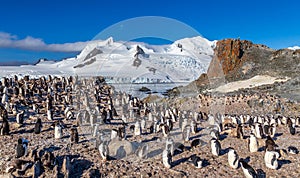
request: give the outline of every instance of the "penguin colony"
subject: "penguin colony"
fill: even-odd
[[[165,143],[159,157],[160,163],[167,171],[175,171],[181,160],[191,167],[200,170],[206,169],[214,160],[225,156],[227,160],[224,165],[228,167],[227,171],[238,171],[234,173],[248,178],[266,176],[266,172],[280,170],[286,159],[287,155],[297,155],[299,152],[297,147],[292,145],[285,146],[277,145],[275,140],[281,137],[277,129],[285,129],[290,136],[300,135],[298,130],[300,118],[296,116],[285,116],[280,113],[284,108],[278,99],[271,96],[259,96],[272,100],[274,105],[273,109],[274,113],[265,115],[253,114],[209,114],[202,112],[180,110],[176,107],[165,106],[154,103],[148,103],[123,92],[117,92],[110,86],[106,84],[104,78],[98,77],[91,79],[80,79],[76,77],[55,77],[51,76],[32,79],[27,76],[20,78],[16,76],[12,78],[5,78],[1,79],[0,130],[1,135],[8,143],[13,137],[15,148],[15,155],[3,172],[18,176],[28,176],[39,177],[44,176],[48,173],[70,177],[77,170],[72,170],[75,166],[78,159],[59,154],[55,149],[62,149],[74,153],[80,144],[84,147],[92,146],[84,143],[85,140],[94,141],[94,158],[104,164],[115,161],[126,157],[127,153],[124,144],[117,150],[122,156],[115,159],[109,144],[113,141],[131,141],[135,139],[143,144],[134,152],[140,161],[148,158],[149,146],[144,138],[153,135],[153,142],[161,141]],[[225,96],[225,105],[230,105],[241,100],[247,101],[252,105],[250,96]],[[209,106],[209,101],[213,102],[214,98],[209,95],[198,95],[200,106]],[[263,156],[256,161],[263,162],[264,167],[253,167],[251,157],[263,153]],[[212,161],[204,159],[202,154],[191,154],[195,152],[199,153],[203,148],[209,148]],[[227,147],[222,146],[226,142],[238,140],[244,144]],[[209,140],[204,141],[198,133],[207,128]],[[252,156],[247,157],[239,153],[239,147],[243,147]],[[181,133],[180,139],[175,140],[171,138],[176,131]],[[38,137],[41,140],[38,145],[33,145],[30,140]],[[51,144],[47,145],[42,144],[44,139],[52,139]],[[89,171],[90,176],[97,173],[96,168]],[[107,175],[116,169],[98,174]],[[255,104],[264,105],[262,98]],[[52,137],[45,137],[46,133],[52,133]],[[204,127],[204,122],[209,122],[210,126]],[[185,159],[174,159],[184,155]],[[28,133],[26,139],[22,133]],[[103,128],[108,128],[104,133]]]

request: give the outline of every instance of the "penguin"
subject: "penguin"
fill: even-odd
[[[242,159],[239,160],[240,164],[240,165],[243,171],[245,177],[248,178],[257,178],[257,174],[253,168],[247,163]]]
[[[171,119],[167,119],[166,122],[167,125],[169,129],[169,131],[172,131],[173,129],[173,123]]]
[[[240,124],[238,124],[237,129],[237,138],[242,139],[244,138],[243,129],[242,125]]]
[[[264,134],[263,133],[263,129],[260,123],[256,123],[255,126],[255,134],[256,138],[260,138],[259,139],[263,138]]]
[[[219,156],[220,154],[221,149],[221,145],[219,141],[217,139],[213,138],[210,140],[211,151],[214,156]]]
[[[76,127],[75,127],[71,128],[71,130],[70,139],[71,143],[75,143],[78,144],[79,140],[78,131]]]
[[[288,125],[289,129],[289,133],[292,135],[295,135],[296,134],[296,130],[295,125],[293,122],[291,125]]]
[[[70,119],[74,118],[74,116],[71,110],[67,110],[67,113],[66,111],[65,116],[66,120],[72,120]]]
[[[126,138],[126,130],[125,125],[123,126],[118,128],[118,136],[121,140],[125,140]]]
[[[170,168],[172,167],[172,157],[171,153],[169,149],[164,149],[163,153],[162,154],[162,161],[164,166],[169,169]]]
[[[199,139],[194,139],[191,143],[191,149],[198,147],[196,146],[201,146],[205,145],[205,142],[203,140]]]
[[[196,134],[197,130],[197,124],[193,119],[190,123],[191,129],[192,134]]]
[[[276,133],[276,123],[272,123],[269,128],[269,132],[271,137],[274,137]]]
[[[181,131],[183,132],[185,128],[188,124],[188,119],[184,118],[181,124]]]
[[[54,130],[55,134],[53,135],[55,135],[55,139],[61,139],[63,137],[63,133],[62,129],[63,129],[60,123],[59,122],[55,122],[55,125]]]
[[[42,127],[42,122],[40,118],[38,118],[35,124],[34,131],[35,134],[37,134],[41,133]]]
[[[265,142],[265,152],[268,148],[269,151],[275,151],[275,147],[277,146],[274,140],[269,136],[267,136],[267,138]]]
[[[234,149],[230,147],[228,153],[228,162],[230,166],[231,167],[235,169],[237,169],[239,165],[239,157],[237,153]]]
[[[53,113],[51,109],[48,109],[47,112],[47,119],[50,121],[54,120],[53,119]]]
[[[148,144],[144,144],[142,145],[137,149],[136,154],[140,159],[147,159],[148,153],[148,148],[149,150]]]
[[[141,119],[141,128],[143,131],[146,127],[146,120],[145,119]]]
[[[164,137],[168,137],[168,136],[170,132],[169,128],[166,124],[162,124],[161,127],[162,132]]]
[[[139,121],[136,121],[135,125],[134,126],[134,135],[136,136],[140,136],[142,131],[141,129],[141,125]]]
[[[293,146],[289,146],[288,148],[288,152],[291,154],[298,154],[299,152],[299,150],[295,147]]]
[[[199,169],[203,167],[203,160],[199,158],[201,157],[195,155],[191,155],[191,157],[190,157],[192,162],[195,167],[195,168]]]
[[[28,140],[27,140],[23,138],[19,138],[18,141],[16,151],[16,158],[19,158],[27,155],[28,151]]]
[[[7,117],[3,117],[2,121],[2,125],[0,127],[0,135],[9,135],[10,132],[9,123],[7,119]]]
[[[19,125],[23,125],[24,121],[24,111],[23,111],[19,113],[18,113],[16,117],[16,121]]]
[[[100,154],[100,155],[103,161],[104,159],[104,161],[108,160],[109,151],[108,144],[107,142],[104,142],[100,143],[100,144],[98,149]]]
[[[274,170],[278,169],[279,163],[278,165],[278,160],[277,160],[279,157],[280,156],[278,152],[274,151],[269,151],[267,148],[265,154],[264,159],[265,163],[266,167],[267,167],[271,169],[276,169]]]
[[[171,150],[170,151],[170,152],[173,157],[174,153],[174,149],[175,150],[174,146],[174,142],[173,139],[169,138],[167,138],[166,141],[165,149]]]
[[[266,121],[263,126],[263,131],[265,135],[270,135],[270,126],[268,122]]]
[[[258,142],[256,136],[252,133],[250,133],[250,138],[248,140],[248,148],[251,153],[259,151],[258,150]]]
[[[191,129],[189,125],[186,125],[182,133],[182,137],[185,142],[188,142],[190,137],[190,133]]]

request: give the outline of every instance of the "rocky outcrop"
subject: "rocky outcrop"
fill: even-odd
[[[225,76],[233,72],[237,71],[237,69],[241,68],[245,61],[249,59],[244,55],[252,48],[270,49],[263,45],[260,45],[254,44],[250,41],[237,39],[225,39],[217,42],[216,47],[214,50],[215,54],[208,69],[208,74],[210,78],[219,77]]]
[[[299,71],[300,73],[300,50],[283,49],[277,50],[271,49],[264,45],[253,44],[252,42],[246,40],[234,39],[225,39],[217,42],[214,52],[215,54],[209,66],[207,74],[203,74],[196,80],[189,85],[196,85],[199,90],[209,88],[213,88],[224,83],[249,79],[257,75],[266,75],[279,78],[284,77],[290,78],[290,81],[300,81]],[[295,82],[287,82],[273,89],[273,92],[279,94],[288,92],[290,96],[298,95],[300,85]]]

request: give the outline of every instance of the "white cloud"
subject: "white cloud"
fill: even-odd
[[[67,43],[59,44],[46,44],[42,39],[29,36],[23,39],[18,39],[18,37],[9,33],[4,32],[0,32],[0,48],[12,48],[28,50],[37,51],[43,51],[64,52],[77,52],[82,50],[89,42],[90,41],[82,42]]]

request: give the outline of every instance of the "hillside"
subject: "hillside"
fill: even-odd
[[[300,99],[297,93],[299,93],[299,84],[300,76],[299,78],[300,60],[300,50],[290,49],[285,49],[275,50],[263,45],[254,44],[250,41],[237,39],[227,39],[218,41],[214,50],[214,56],[208,68],[207,74],[203,74],[196,80],[189,85],[191,86],[195,85],[200,89],[214,88],[220,85],[245,80],[252,79],[257,76],[266,76],[265,80],[268,80],[270,76],[278,79],[289,80],[286,82],[281,82],[271,87],[273,89],[266,92],[269,92],[282,95],[296,99]]]

